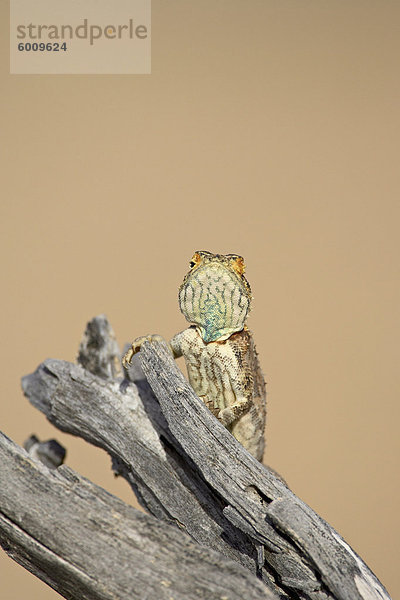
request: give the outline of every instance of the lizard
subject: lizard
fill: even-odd
[[[250,285],[244,275],[245,265],[243,257],[236,254],[221,255],[205,251],[196,251],[190,262],[190,268],[179,289],[179,300],[180,310],[191,325],[171,339],[168,345],[174,358],[184,357],[190,384],[196,393],[215,416],[254,457],[262,461],[264,449],[264,432],[266,416],[266,388],[253,338],[246,324],[252,298]],[[160,335],[147,335],[135,339],[121,361],[127,370],[132,359],[144,342],[162,340]]]

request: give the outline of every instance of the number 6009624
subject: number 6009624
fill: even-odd
[[[61,44],[57,42],[49,43],[51,42],[45,43],[38,43],[22,42],[18,44],[18,50],[21,51],[61,51],[59,50],[65,51],[67,50],[67,46],[65,42]]]

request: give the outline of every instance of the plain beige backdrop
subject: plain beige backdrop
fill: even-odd
[[[255,299],[250,321],[268,383],[267,462],[285,476],[294,491],[337,529],[367,563],[394,596],[400,593],[399,558],[399,245],[400,3],[396,0],[274,0],[224,1],[154,0],[152,12],[152,76],[9,76],[8,4],[1,0],[1,281],[1,429],[19,444],[33,431],[43,439],[56,436],[68,449],[67,464],[131,503],[135,501],[125,481],[113,479],[108,457],[101,451],[55,430],[21,395],[19,380],[48,356],[74,361],[84,325],[94,314],[107,313],[121,344],[145,333],[156,332],[169,337],[186,326],[177,304],[177,290],[194,249],[243,254]],[[2,554],[0,564],[1,600],[46,600],[60,596]]]

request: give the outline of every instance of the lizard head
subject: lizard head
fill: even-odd
[[[242,330],[250,308],[251,294],[250,286],[244,275],[245,267],[243,258],[235,254],[220,255],[204,251],[196,251],[190,262],[190,270],[186,275],[179,290],[179,302],[181,311],[188,321],[195,324],[204,342],[223,341],[234,333]]]

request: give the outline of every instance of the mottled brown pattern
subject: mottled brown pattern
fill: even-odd
[[[189,380],[194,390],[210,410],[258,460],[262,460],[264,448],[264,433],[266,414],[266,397],[265,384],[258,360],[257,354],[251,333],[246,327],[223,342],[204,342],[195,327],[190,327],[174,337],[170,343],[175,357],[183,356],[186,363]]]
[[[266,396],[265,385],[252,335],[244,324],[250,307],[251,293],[250,287],[244,276],[245,268],[243,258],[238,255],[219,255],[204,251],[197,251],[190,262],[190,271],[185,277],[179,292],[180,308],[187,319],[195,324],[174,336],[169,345],[175,358],[184,356],[190,383],[196,393],[216,417],[253,456],[262,461],[264,446],[264,434],[266,415]],[[126,367],[144,341],[156,340],[160,336],[145,336],[135,340],[122,361]],[[229,296],[229,304],[223,304]],[[208,300],[201,304],[201,298]],[[232,301],[238,298],[238,304]],[[201,305],[201,310],[196,308]]]

